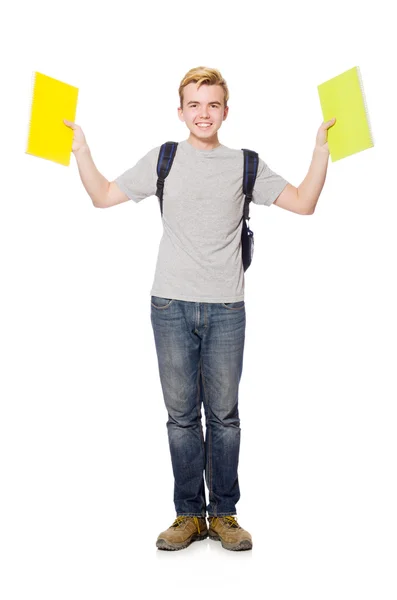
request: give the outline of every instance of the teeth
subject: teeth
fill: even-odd
[[[210,127],[211,124],[197,124],[197,126],[202,128],[206,128]]]

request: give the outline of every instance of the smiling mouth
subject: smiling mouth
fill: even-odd
[[[197,126],[202,129],[207,129],[211,127],[212,125],[212,123],[196,123],[196,127]]]

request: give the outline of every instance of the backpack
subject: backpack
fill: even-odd
[[[243,224],[241,237],[242,259],[244,271],[248,269],[252,261],[254,249],[254,235],[249,226],[249,203],[252,199],[252,195],[257,173],[259,157],[256,152],[246,149],[242,149],[244,154],[243,192],[245,196],[244,210],[242,218]],[[168,176],[176,153],[178,142],[166,142],[160,148],[157,165],[157,186],[156,195],[159,199],[161,215],[163,215],[163,195],[165,178]]]

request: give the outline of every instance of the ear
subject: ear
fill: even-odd
[[[229,110],[229,108],[227,105],[224,109],[223,121],[224,120],[227,118]]]
[[[182,108],[178,107],[177,112],[178,110],[178,116],[180,120],[184,122],[185,120],[183,115],[183,111]]]

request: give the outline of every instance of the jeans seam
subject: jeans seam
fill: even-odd
[[[209,501],[211,505],[213,494],[213,484],[212,461],[212,430],[208,423],[206,423],[206,433],[208,441],[208,479]],[[202,357],[200,357],[200,366],[202,379],[203,389],[203,401],[206,402],[208,415],[209,413],[208,398],[206,392],[206,387],[204,374],[202,366]]]
[[[198,416],[198,424],[200,431],[201,447],[204,459],[204,465],[205,463],[205,448],[203,431],[200,399],[200,385],[201,365],[201,359],[198,371],[197,384],[197,400],[196,400]],[[206,510],[205,507],[206,502],[205,501],[205,488],[204,491],[204,510]],[[202,477],[202,472],[201,475]]]

